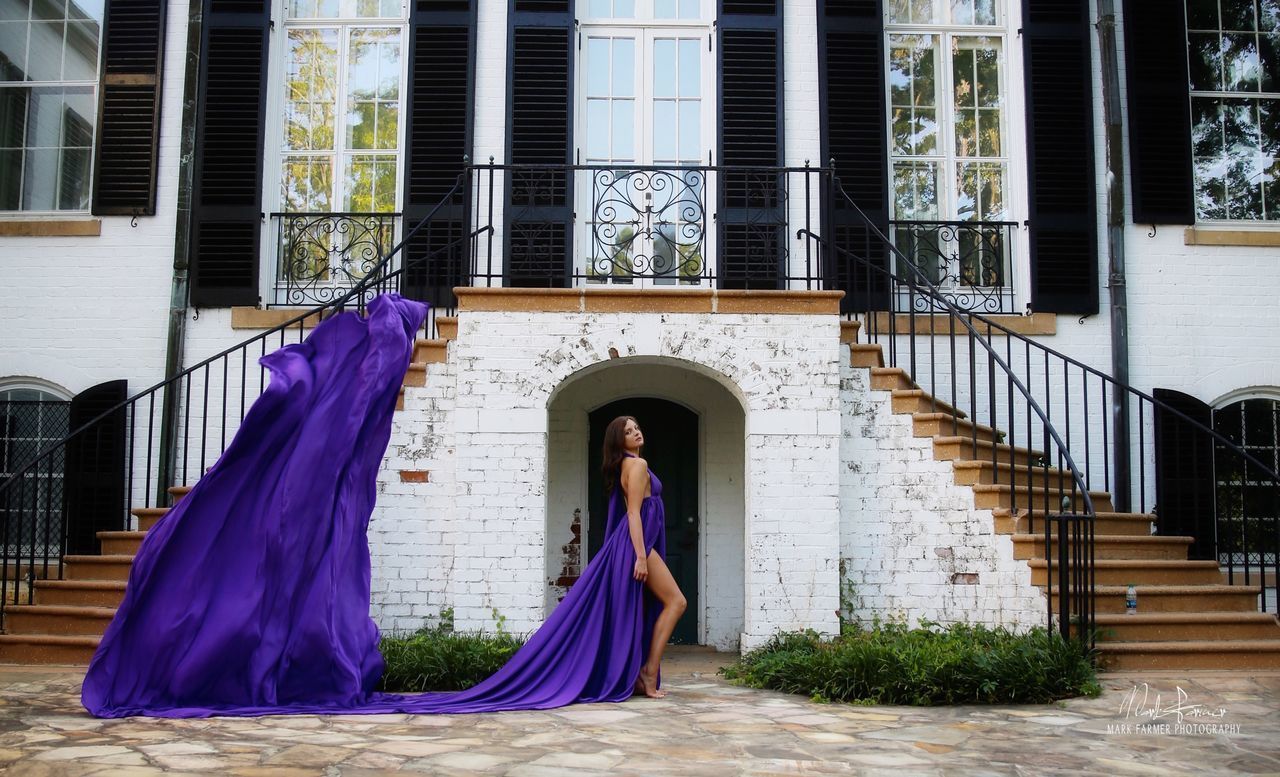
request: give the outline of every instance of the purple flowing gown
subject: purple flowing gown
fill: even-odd
[[[273,378],[220,459],[146,537],[135,559],[123,599],[90,664],[81,690],[84,707],[98,718],[143,715],[163,717],[245,716],[292,713],[456,713],[551,708],[576,702],[621,701],[631,696],[661,605],[632,574],[635,557],[620,488],[610,496],[606,541],[552,615],[496,674],[466,691],[402,695],[373,692],[383,669],[377,628],[370,617],[370,564],[366,530],[375,499],[377,474],[389,439],[396,399],[426,307],[393,294],[372,300],[367,320],[348,312],[325,320],[302,344],[286,346],[262,359]],[[666,556],[661,484],[650,472],[652,492],[641,508],[645,547]]]

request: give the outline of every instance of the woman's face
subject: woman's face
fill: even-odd
[[[633,451],[639,449],[643,444],[644,440],[643,435],[639,427],[634,420],[629,420],[625,422],[624,431],[624,436],[626,448]]]

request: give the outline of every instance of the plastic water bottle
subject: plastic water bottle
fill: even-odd
[[[1125,604],[1126,610],[1126,615],[1137,615],[1137,594],[1135,585],[1129,584],[1127,587]]]

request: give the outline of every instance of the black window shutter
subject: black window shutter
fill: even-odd
[[[780,289],[786,283],[788,250],[784,175],[775,169],[783,165],[783,44],[781,0],[722,0],[717,21],[719,60],[719,165],[729,168],[719,174],[717,225],[719,240],[717,276],[720,289]]]
[[[848,199],[836,191],[828,212],[827,232],[836,250],[827,252],[822,259],[828,287],[846,291],[841,310],[847,312],[888,309],[889,277],[876,269],[888,270],[888,246],[867,225],[868,221],[883,234],[888,234],[888,190],[889,174],[886,128],[883,16],[881,0],[825,0],[819,4],[819,51],[822,148],[824,163],[833,160],[837,178]],[[860,219],[853,205],[867,217]]]
[[[1157,531],[1164,536],[1190,536],[1195,539],[1189,551],[1192,559],[1216,559],[1214,444],[1213,437],[1167,409],[1158,406],[1154,413],[1154,431]],[[1193,397],[1176,391],[1157,388],[1153,393],[1155,399],[1211,429],[1213,424],[1212,411],[1208,405]]]
[[[471,152],[474,96],[475,0],[415,0],[411,13],[411,48],[407,105],[405,189],[403,196],[403,228],[406,234],[439,205],[430,222],[422,226],[405,247],[403,294],[449,308],[456,305],[453,287],[466,284],[469,241],[465,238],[467,191],[461,186],[450,196]]]
[[[1098,313],[1098,259],[1094,163],[1091,34],[1088,18],[1089,3],[1072,0],[1024,0],[1023,34],[1027,123],[1032,306],[1035,311],[1086,314]]]
[[[193,306],[255,305],[258,301],[259,236],[261,232],[265,109],[270,17],[268,0],[205,0],[202,39],[190,250],[190,301]]]
[[[1189,94],[1187,34],[1184,3],[1159,0],[1125,0],[1124,7],[1129,143],[1132,172],[1133,216],[1136,223],[1169,224],[1194,224],[1193,181]]]
[[[94,159],[94,185],[92,211],[95,215],[154,215],[157,177],[160,99],[166,7],[164,0],[109,0],[106,5],[103,39],[102,70],[99,93],[99,124]]]
[[[572,163],[572,127],[574,22],[570,0],[512,0],[509,63],[508,161],[514,165],[566,165]],[[569,287],[572,273],[572,178],[566,169],[514,170],[506,181],[505,228],[506,285],[516,287]]]
[[[63,503],[67,516],[67,543],[64,552],[68,554],[96,554],[98,550],[97,532],[125,530],[126,438],[126,412],[122,409],[104,418],[85,431],[69,440],[66,451],[63,485]],[[75,396],[70,405],[69,431],[74,431],[127,398],[127,381],[118,380],[97,385]]]

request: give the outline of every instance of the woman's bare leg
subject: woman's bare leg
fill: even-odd
[[[667,694],[657,689],[657,676],[662,656],[676,624],[687,608],[687,601],[662,558],[652,549],[647,557],[648,571],[647,586],[664,605],[655,625],[648,660],[642,668],[639,683],[643,692],[649,697],[660,698]]]

